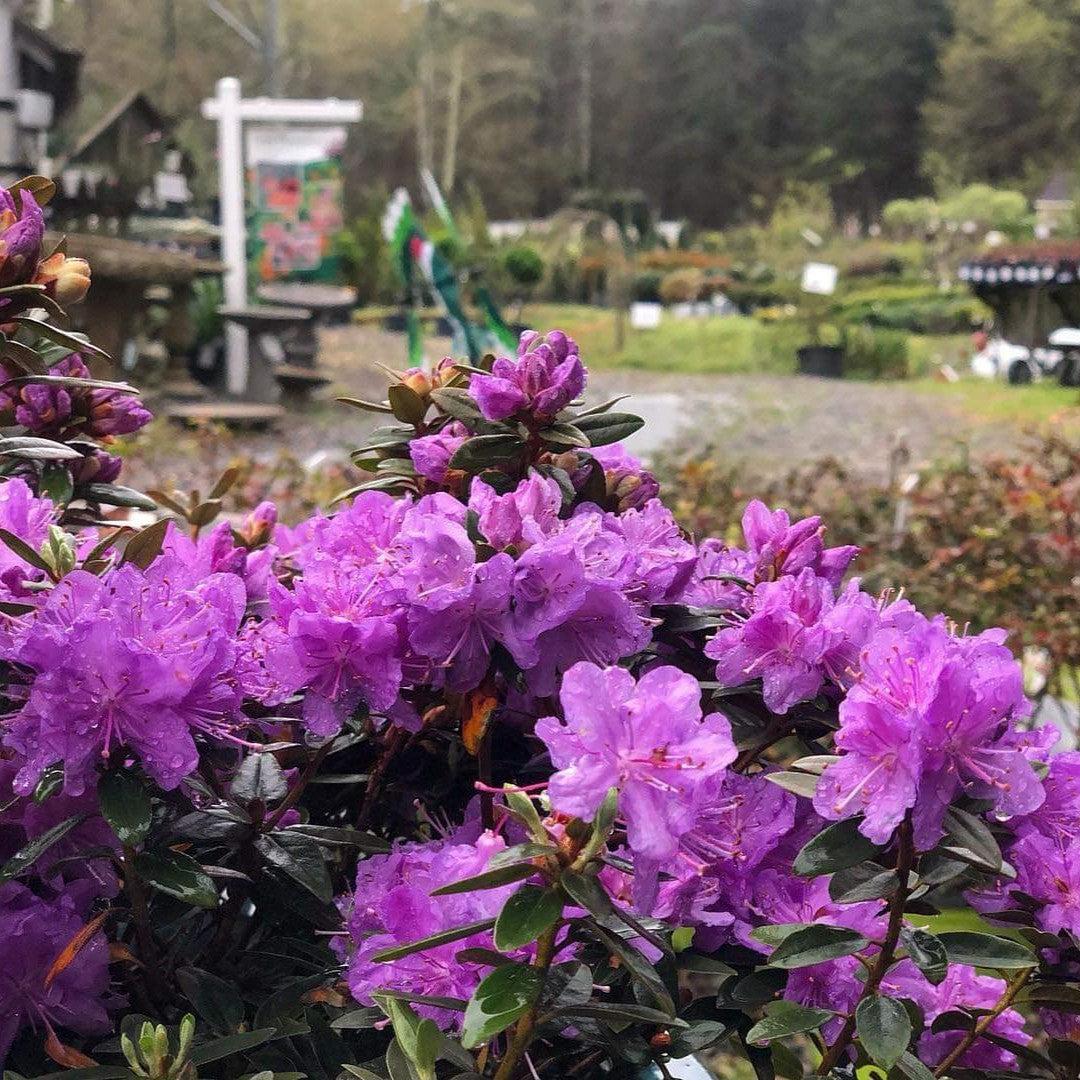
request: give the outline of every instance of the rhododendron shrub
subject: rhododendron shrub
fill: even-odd
[[[354,458],[371,476],[325,513],[285,525],[269,503],[231,521],[218,517],[230,474],[205,496],[153,492],[159,519],[136,529],[101,508],[151,502],[119,485],[109,442],[145,419],[131,388],[92,379],[82,357],[94,352],[30,310],[58,319],[40,246],[40,180],[0,200],[0,297],[9,430],[0,446],[0,653],[5,691],[0,731],[0,1054],[12,1076],[326,1078],[640,1076],[694,1053],[744,1055],[760,1076],[1075,1076],[1080,1011],[1080,756],[1032,722],[1018,667],[1001,632],[967,635],[944,616],[860,588],[855,548],[827,544],[823,522],[749,503],[739,545],[683,533],[661,500],[656,480],[622,443],[642,422],[609,403],[585,402],[587,366],[565,333],[525,334],[515,356],[400,373],[383,402],[350,402],[385,418]]]

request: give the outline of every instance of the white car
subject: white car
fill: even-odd
[[[1047,347],[1032,348],[1011,343],[1000,337],[992,339],[972,357],[971,366],[973,374],[986,379],[1005,379],[1011,384],[1020,385],[1046,378],[1056,378],[1065,386],[1080,385],[1080,328],[1062,327],[1049,334]]]

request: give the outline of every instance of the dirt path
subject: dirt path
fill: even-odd
[[[629,393],[621,408],[642,415],[648,423],[630,442],[637,452],[648,457],[662,450],[747,462],[766,474],[831,454],[851,467],[875,477],[886,474],[890,453],[899,442],[907,447],[913,464],[944,454],[965,444],[975,451],[1006,451],[1023,438],[1019,428],[976,420],[953,400],[901,383],[866,383],[777,376],[685,376],[606,370],[592,373],[588,397],[594,402]],[[284,451],[315,469],[329,461],[341,462],[381,418],[334,403],[336,393],[378,400],[385,396],[386,376],[376,365],[402,366],[404,338],[372,328],[351,326],[324,331],[320,363],[334,381],[331,392],[308,409],[291,415],[279,431],[237,435],[182,435],[160,423],[134,446],[128,482],[146,487],[166,483],[204,487],[234,458],[245,454],[267,463]],[[429,339],[429,354],[439,356],[450,343]]]

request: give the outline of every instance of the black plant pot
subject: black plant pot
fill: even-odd
[[[801,374],[832,378],[842,378],[844,373],[844,350],[842,346],[828,345],[812,345],[802,347],[797,350],[798,370]]]

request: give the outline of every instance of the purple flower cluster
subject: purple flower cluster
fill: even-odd
[[[481,479],[474,480],[467,506],[441,492],[411,502],[368,491],[334,517],[311,521],[288,554],[300,574],[291,589],[269,581],[269,618],[250,625],[244,634],[248,692],[267,705],[277,705],[304,688],[303,719],[315,734],[332,734],[361,703],[374,712],[407,714],[411,688],[428,684],[465,692],[477,686],[490,668],[492,649],[501,645],[524,672],[530,693],[544,697],[556,691],[560,674],[583,658],[607,665],[643,649],[650,635],[649,606],[676,594],[692,571],[694,552],[659,501],[617,517],[586,506],[567,519],[561,517],[561,494],[555,482],[533,473],[508,494],[498,495]],[[482,545],[470,536],[468,516],[473,515]]]
[[[531,331],[521,334],[516,359],[501,357],[495,360],[488,375],[474,374],[470,382],[470,392],[485,417],[493,422],[521,416],[537,421],[549,420],[569,405],[584,389],[587,372],[581,360],[576,343],[561,331],[553,331],[544,336]]]
[[[2,742],[22,758],[13,786],[20,795],[30,793],[48,766],[63,763],[65,790],[74,796],[91,786],[98,765],[121,752],[135,755],[162,789],[174,789],[199,763],[193,735],[200,732],[215,738],[232,737],[240,707],[236,635],[244,609],[243,586],[234,574],[214,574],[197,579],[186,565],[163,556],[146,573],[127,563],[102,578],[78,569],[67,575],[47,596],[31,619],[21,621],[0,653],[26,675],[10,689],[22,699],[22,706],[8,721]]]
[[[458,958],[463,949],[494,947],[490,930],[387,963],[372,959],[378,951],[413,942],[447,930],[495,917],[516,886],[512,885],[434,897],[430,894],[439,887],[477,875],[485,869],[491,857],[506,847],[504,839],[489,832],[480,833],[477,827],[464,826],[449,837],[426,843],[398,844],[391,854],[373,856],[359,864],[354,893],[341,901],[349,938],[348,943],[336,945],[347,964],[345,978],[354,997],[362,1004],[373,1004],[373,993],[385,989],[428,996],[468,999],[486,972],[480,964]],[[419,1004],[417,1011],[446,1027],[460,1022],[460,1014],[440,1007]]]
[[[0,410],[13,412],[16,421],[34,435],[51,438],[84,436],[92,438],[104,438],[130,434],[138,430],[152,419],[152,415],[133,394],[106,387],[91,387],[31,382],[0,391]],[[91,372],[79,354],[72,354],[54,365],[49,371],[49,375],[80,379],[92,379]]]
[[[1003,644],[1004,632],[991,631],[969,638],[954,635],[941,617],[931,620],[912,612],[904,614],[901,626],[885,624],[873,634],[859,656],[858,675],[840,706],[840,728],[835,742],[843,757],[825,771],[815,797],[816,810],[829,820],[864,814],[861,831],[874,842],[885,843],[907,813],[911,812],[917,846],[924,851],[938,841],[946,808],[961,792],[989,801],[1001,819],[1030,813],[1041,805],[1045,796],[1032,762],[1046,759],[1045,738],[1026,738],[1015,723],[1030,713],[1018,664]]]

